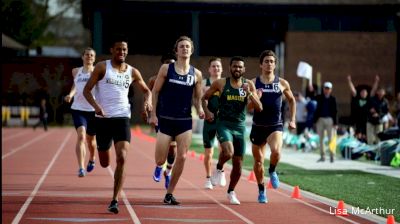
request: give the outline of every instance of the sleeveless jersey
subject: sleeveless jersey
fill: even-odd
[[[212,113],[216,113],[218,111],[219,99],[220,93],[221,92],[217,91],[208,99],[208,103],[207,107]],[[211,86],[211,82],[210,78],[207,78],[206,81],[206,86]]]
[[[175,63],[170,63],[168,69],[167,76],[162,88],[159,94],[158,105],[157,109],[158,113],[161,118],[176,120],[188,120],[192,119],[191,112],[193,90],[196,82],[195,77],[195,70],[193,66],[190,66],[189,71],[186,75],[181,75],[176,72],[174,67]]]
[[[281,112],[282,102],[282,92],[279,87],[279,78],[280,77],[276,76],[271,84],[266,84],[262,83],[259,76],[256,79],[255,86],[257,90],[262,90],[262,95],[260,99],[264,109],[260,112],[254,112],[253,121],[254,125],[266,126],[281,125],[283,124]]]
[[[94,109],[87,101],[83,94],[83,90],[85,86],[91,75],[91,72],[84,73],[83,71],[83,67],[80,67],[77,72],[74,79],[74,84],[76,89],[76,93],[75,93],[73,102],[71,106],[71,109],[82,111],[94,111]],[[94,90],[92,90],[92,94],[94,95]]]
[[[128,97],[129,87],[132,82],[132,67],[128,64],[126,71],[122,73],[115,71],[112,66],[110,60],[106,60],[106,71],[104,77],[97,83],[96,87],[96,97],[97,101],[101,106],[105,113],[105,118],[118,117],[126,117],[130,118],[131,116],[130,103],[129,105]]]
[[[232,87],[230,83],[230,78],[226,78],[226,83],[220,97],[219,104],[218,114],[217,116],[219,120],[224,121],[228,121],[232,122],[239,123],[239,125],[244,125],[245,121],[246,114],[247,96],[246,91],[244,91],[242,87],[237,89]],[[245,79],[242,78],[242,82],[245,83]]]

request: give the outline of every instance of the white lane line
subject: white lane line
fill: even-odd
[[[251,224],[253,224],[253,222],[248,219],[227,206],[226,206],[210,195],[205,192],[197,186],[192,183],[189,181],[181,177],[180,179],[181,179],[196,189],[200,191],[206,196],[216,203],[217,204],[230,212],[241,219],[246,223]],[[152,161],[154,159],[143,152],[139,150],[137,150],[137,152],[148,159]]]
[[[121,191],[121,195],[124,202],[130,215],[132,219],[135,224],[141,224],[141,223],[137,215],[131,205],[124,191],[122,189]],[[108,166],[108,170],[111,176],[114,177],[114,172],[112,171],[111,166]]]
[[[2,160],[15,153],[22,149],[39,140],[45,137],[49,134],[47,131],[46,133],[33,139],[18,147],[13,149],[9,152],[3,155],[2,156]]]
[[[3,141],[6,141],[20,136],[26,133],[28,131],[24,130],[26,131],[17,132],[19,133],[10,136],[4,137],[3,136]]]
[[[220,206],[232,213],[234,215],[238,217],[244,221],[244,222],[249,224],[253,224],[253,222],[242,215],[234,210],[225,205],[221,203],[216,199],[214,197],[207,193],[191,182],[185,179],[186,178],[180,178],[188,184],[192,186],[194,188],[201,192],[202,194],[206,196],[210,199],[216,203]]]
[[[293,199],[303,204],[318,210],[322,212],[327,214],[332,215],[331,213],[319,207],[313,205],[309,203],[298,199]],[[344,220],[350,223],[355,224],[359,224],[359,223],[349,219],[342,216],[336,216],[336,217]],[[286,197],[292,197],[284,193],[279,191],[275,191],[275,192],[280,194]]]
[[[28,198],[25,202],[23,206],[21,208],[12,222],[12,224],[18,224],[30,204],[37,193],[40,187],[44,181],[53,165],[61,152],[64,148],[64,147],[71,136],[71,132],[70,130],[66,138],[64,138],[64,140],[58,149],[56,153],[53,157],[51,161],[46,169]]]

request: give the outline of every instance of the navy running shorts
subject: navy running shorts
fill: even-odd
[[[160,132],[167,135],[172,137],[173,139],[180,134],[192,129],[192,119],[184,120],[175,120],[163,118],[159,118],[158,120],[158,124]]]
[[[77,129],[82,126],[84,126],[88,135],[92,136],[96,135],[95,118],[95,112],[93,111],[83,111],[71,109],[71,112],[75,128],[76,129]]]
[[[250,135],[250,139],[253,144],[256,145],[260,146],[266,144],[268,138],[270,134],[276,131],[278,131],[282,132],[283,130],[283,126],[281,125],[266,126],[252,125],[252,127]]]

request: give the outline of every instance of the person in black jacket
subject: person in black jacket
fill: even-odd
[[[35,129],[41,124],[43,124],[44,130],[47,131],[48,127],[48,115],[47,110],[46,99],[44,98],[43,97],[40,101],[40,117],[39,115],[40,120],[34,125],[33,124],[33,129]]]
[[[367,133],[367,140],[368,144],[376,144],[379,142],[378,133],[382,132],[384,129],[383,119],[385,115],[387,115],[389,111],[389,104],[386,98],[385,97],[386,92],[384,88],[379,88],[374,96],[372,96],[368,102],[367,107],[368,111],[366,131]]]
[[[332,90],[332,86],[333,86],[331,82],[325,82],[323,86],[323,93],[316,97],[317,106],[314,117],[314,122],[316,122],[316,126],[317,132],[319,136],[320,142],[320,154],[321,158],[316,162],[321,162],[325,161],[325,147],[324,143],[325,131],[327,132],[328,142],[330,142],[333,135],[333,131],[336,131],[337,123],[337,109],[336,98],[331,95]],[[334,155],[330,150],[330,162],[334,162]]]

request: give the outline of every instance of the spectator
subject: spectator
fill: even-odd
[[[46,99],[44,98],[43,97],[40,101],[40,119],[33,127],[34,131],[42,122],[45,131],[47,131],[48,127],[47,125],[48,123],[48,115],[47,110]]]
[[[317,104],[317,108],[316,108],[314,120],[316,123],[317,132],[319,136],[320,146],[320,159],[316,162],[321,162],[325,161],[325,146],[324,144],[325,130],[327,133],[328,142],[330,142],[333,135],[333,131],[336,131],[337,125],[337,109],[336,98],[331,95],[332,89],[333,86],[331,82],[325,82],[323,86],[323,93],[316,98]],[[330,162],[334,162],[334,153],[330,151]]]
[[[368,91],[366,86],[361,86],[358,92],[354,86],[350,75],[348,75],[347,78],[352,97],[351,102],[351,119],[354,123],[355,127],[355,135],[358,140],[365,142],[367,137],[366,132],[366,128],[368,112],[367,103],[369,99],[368,95]],[[370,94],[375,94],[379,81],[379,76],[376,76],[374,84]]]
[[[307,107],[307,102],[303,95],[301,93],[297,92],[295,92],[294,95],[296,102],[296,119],[297,135],[298,135],[302,134],[306,127],[307,115],[307,110],[306,105]]]
[[[388,114],[389,110],[388,102],[385,98],[386,93],[384,88],[379,88],[374,96],[369,99],[367,106],[368,111],[366,131],[367,133],[367,140],[368,144],[376,144],[380,141],[377,135],[378,133],[383,131],[384,129],[384,120],[383,118]]]

